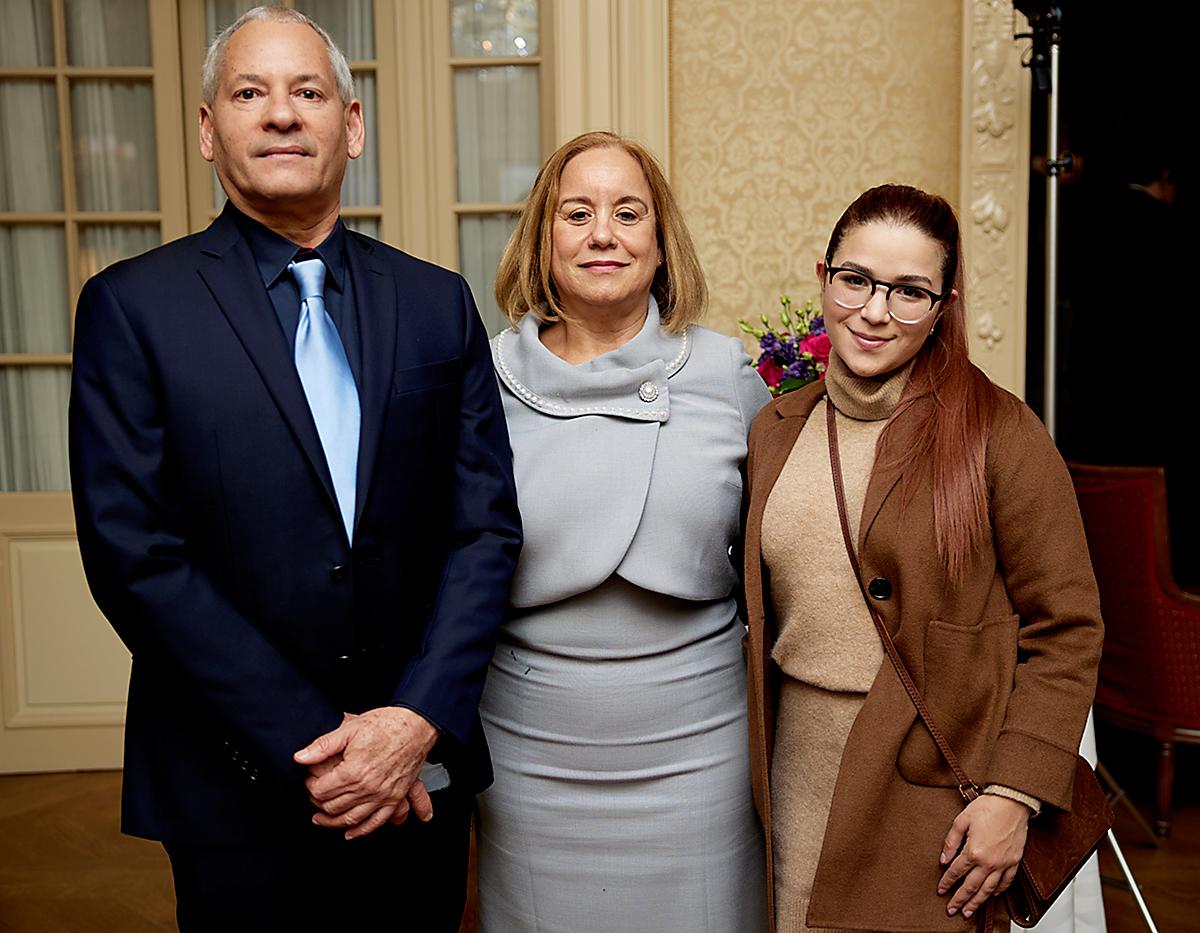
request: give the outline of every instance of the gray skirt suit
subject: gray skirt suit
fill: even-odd
[[[525,543],[481,708],[495,770],[495,784],[480,797],[478,835],[481,931],[687,931],[691,933],[755,933],[766,928],[763,846],[750,791],[742,635],[733,593],[738,580],[729,553],[740,528],[741,476],[749,424],[770,396],[737,340],[695,326],[676,337],[663,330],[652,298],[646,325],[627,345],[575,367],[542,346],[532,314],[494,339],[492,347],[510,433]]]

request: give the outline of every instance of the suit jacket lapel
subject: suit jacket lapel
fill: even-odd
[[[198,271],[247,353],[325,490],[332,507],[337,508],[332,482],[321,444],[298,374],[249,248],[231,216],[226,213],[220,216],[206,232],[201,242],[201,255]]]
[[[346,258],[356,302],[362,348],[362,377],[359,389],[361,416],[360,445],[357,465],[355,527],[358,523],[368,497],[393,381],[392,376],[395,366],[396,333],[400,302],[394,278],[374,255],[374,250],[369,240],[347,231]]]

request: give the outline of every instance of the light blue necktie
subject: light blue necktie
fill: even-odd
[[[323,288],[326,269],[321,259],[314,258],[288,264],[299,287],[301,302],[294,354],[295,363],[322,445],[348,538],[352,541],[356,496],[356,477],[361,415],[358,393],[341,339],[325,307]]]

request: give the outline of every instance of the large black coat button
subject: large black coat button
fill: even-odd
[[[892,583],[886,578],[881,576],[872,579],[868,584],[867,588],[871,597],[877,600],[888,600],[892,594]]]
[[[334,582],[340,582],[346,578],[347,569],[345,565],[338,564],[331,567],[329,571],[330,579]]]

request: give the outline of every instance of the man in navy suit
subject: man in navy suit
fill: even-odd
[[[172,861],[181,929],[305,929],[386,915],[389,930],[456,930],[463,906],[471,795],[491,780],[476,708],[520,545],[510,452],[486,338],[463,279],[346,229],[338,217],[345,164],[363,151],[363,118],[345,59],[322,29],[295,11],[259,8],[215,39],[206,61],[200,123],[201,151],[213,164],[230,202],[209,229],[111,267],[88,281],[79,299],[70,418],[72,476],[80,547],[92,594],[133,655],[126,730],[123,830],[163,842]]]

